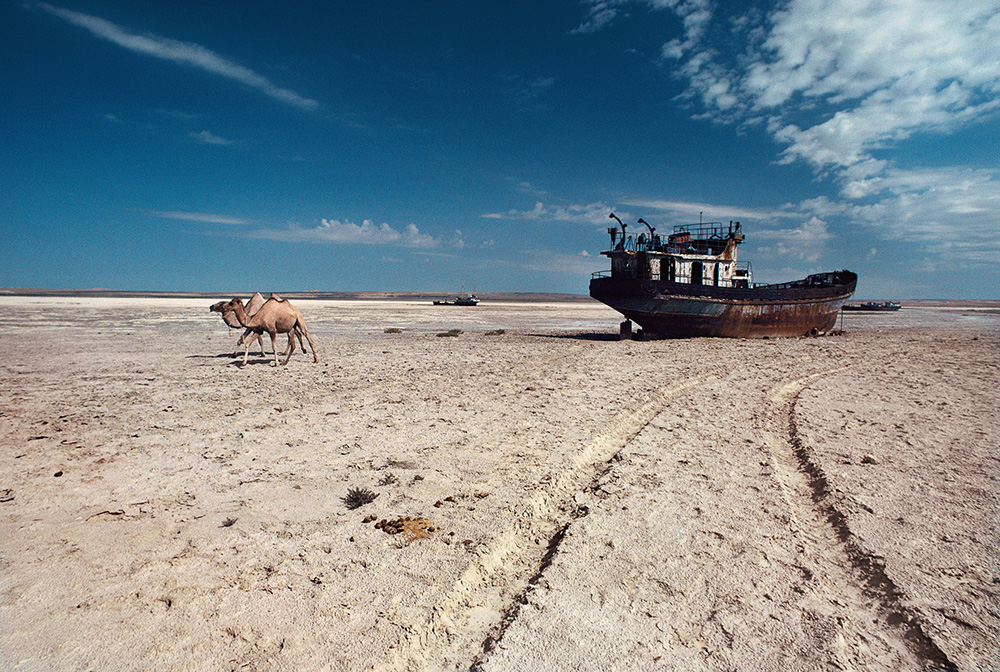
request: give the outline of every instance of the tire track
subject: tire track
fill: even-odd
[[[665,407],[669,400],[716,376],[707,375],[687,379],[655,393],[620,413],[610,425],[573,458],[569,466],[532,495],[516,514],[513,522],[491,541],[487,547],[465,570],[445,596],[432,610],[426,621],[411,628],[403,640],[392,649],[386,662],[373,669],[380,672],[468,667],[474,658],[490,648],[502,637],[503,630],[513,619],[525,594],[552,560],[569,525],[581,513],[574,501],[574,495],[585,490],[606,468],[607,463]]]
[[[837,367],[778,385],[767,396],[765,439],[774,465],[774,474],[788,505],[794,532],[802,543],[803,570],[817,597],[829,605],[842,605],[845,599],[849,606],[835,610],[840,631],[835,654],[842,669],[864,669],[879,653],[907,660],[915,658],[924,670],[955,670],[956,666],[925,632],[916,613],[903,606],[904,596],[886,572],[883,559],[865,550],[851,531],[846,516],[837,508],[828,479],[801,439],[796,427],[794,411],[799,394],[808,384],[844,369]],[[881,630],[872,633],[872,623]]]

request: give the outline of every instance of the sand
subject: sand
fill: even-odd
[[[998,669],[998,468],[1000,310],[929,308],[846,318],[844,335],[804,339],[619,342],[616,314],[597,304],[503,304],[463,310],[400,302],[300,302],[321,361],[296,353],[287,367],[274,369],[258,350],[244,369],[228,356],[236,340],[205,300],[0,298],[0,331],[5,353],[0,369],[0,670],[845,670]],[[353,489],[378,495],[354,510],[344,502]]]

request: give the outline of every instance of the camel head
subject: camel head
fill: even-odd
[[[223,313],[225,310],[229,302],[221,301],[210,306],[209,310],[212,312],[216,312]]]

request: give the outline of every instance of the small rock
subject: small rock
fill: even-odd
[[[874,456],[870,454],[867,454],[862,457],[861,462],[863,464],[877,464],[878,462]]]

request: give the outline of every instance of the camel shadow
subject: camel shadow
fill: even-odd
[[[246,363],[246,367],[264,364],[274,364],[274,357],[272,356],[249,358]],[[240,368],[244,368],[242,355],[233,359],[235,360],[228,365]]]
[[[214,355],[204,354],[199,354],[187,355],[186,358],[191,359],[218,359],[231,358],[233,357],[232,353],[222,353]]]

